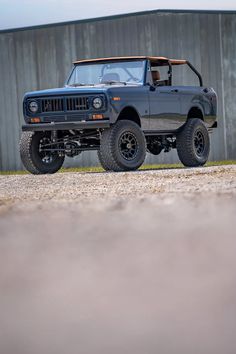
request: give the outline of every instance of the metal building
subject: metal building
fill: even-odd
[[[0,170],[14,170],[22,168],[18,148],[21,126],[23,122],[22,111],[22,97],[26,91],[62,86],[70,70],[72,61],[79,58],[86,58],[131,55],[157,55],[178,58],[188,58],[203,75],[205,85],[214,87],[218,94],[219,102],[218,112],[219,116],[219,128],[213,134],[211,141],[212,145],[210,158],[214,160],[225,159],[236,159],[236,41],[235,37],[236,29],[236,12],[192,11],[181,11],[158,10],[153,11],[80,21],[12,30],[0,31]],[[94,165],[98,163],[95,152],[87,152],[82,154],[76,159],[67,159],[66,165]],[[148,154],[147,162],[177,162],[177,155],[174,150],[171,154],[165,154],[155,157]],[[187,78],[183,75],[181,79],[183,83]]]

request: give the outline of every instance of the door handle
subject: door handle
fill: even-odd
[[[176,93],[180,91],[178,89],[174,89],[170,91]]]

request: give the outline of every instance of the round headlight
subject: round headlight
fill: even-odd
[[[38,103],[35,101],[31,101],[28,106],[28,107],[30,111],[30,112],[35,113],[38,111]]]
[[[97,97],[93,99],[92,104],[95,109],[99,109],[101,108],[103,104],[103,100],[99,97]]]

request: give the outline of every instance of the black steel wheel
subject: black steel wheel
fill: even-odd
[[[197,130],[194,135],[194,148],[197,156],[201,157],[204,153],[205,147],[205,140],[203,132],[201,130]]]
[[[190,118],[186,123],[184,127],[181,132],[177,136],[177,140],[176,144],[178,155],[181,161],[185,166],[190,167],[195,167],[204,165],[207,161],[209,154],[210,148],[210,144],[209,135],[206,127],[203,121],[197,118]]]
[[[135,170],[139,168],[144,161],[146,154],[146,141],[144,135],[142,131],[138,125],[132,121],[126,120],[120,120],[115,125],[108,129],[104,130],[101,137],[99,154],[98,154],[100,161],[102,165],[106,170],[121,171]]]
[[[51,132],[23,132],[21,137],[20,144],[20,153],[22,162],[26,169],[33,174],[51,174],[57,172],[61,167],[64,161],[65,156],[61,156],[56,152],[50,152],[45,150],[44,147],[46,145],[50,145],[51,139]]]
[[[125,132],[120,136],[119,141],[119,151],[121,155],[125,160],[130,161],[134,160],[138,152],[139,146],[136,137],[133,133],[128,131],[129,132]]]

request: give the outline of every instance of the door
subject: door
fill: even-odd
[[[174,86],[160,86],[156,87],[154,91],[150,90],[149,93],[149,103],[150,121],[149,130],[155,130],[165,131],[176,130],[181,124],[181,104],[179,88]]]

